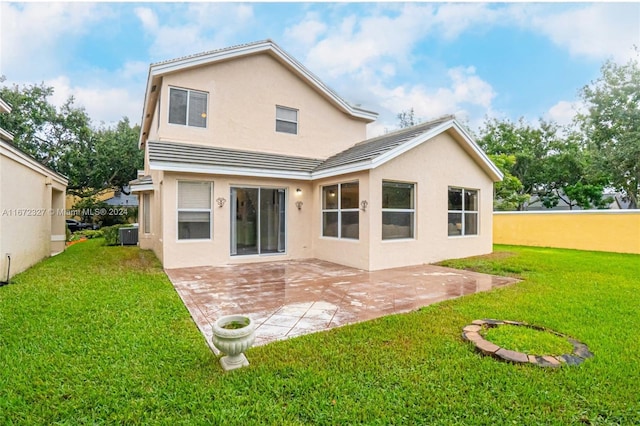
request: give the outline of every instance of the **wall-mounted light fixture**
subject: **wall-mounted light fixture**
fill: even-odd
[[[301,201],[297,201],[295,204],[299,211],[300,209],[301,211],[302,205],[303,207],[303,202]]]
[[[329,192],[329,196],[334,197],[336,195],[335,192],[336,191],[330,190]]]
[[[226,199],[222,197],[220,197],[216,199],[216,201],[219,207],[222,208],[226,202]]]
[[[362,211],[366,211],[367,205],[368,207],[368,202],[366,200],[362,200],[360,204],[361,208]]]
[[[299,195],[303,194],[302,193],[302,190],[299,188],[296,189],[296,194]]]

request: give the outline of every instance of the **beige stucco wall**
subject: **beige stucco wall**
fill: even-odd
[[[153,187],[153,191],[137,192],[138,198],[139,206],[143,206],[143,202],[142,198],[144,193],[150,193],[150,205],[151,209],[150,220],[150,233],[144,233],[144,207],[140,208],[138,212],[139,232],[139,245],[141,249],[149,250],[153,250],[160,261],[163,262],[163,206],[162,201],[163,197],[162,191],[164,171],[149,171],[148,169],[144,172],[152,175]]]
[[[369,270],[375,270],[410,265],[434,262],[451,258],[460,258],[492,252],[492,210],[493,184],[491,180],[480,168],[447,133],[443,133],[395,159],[371,171],[371,191],[369,197],[369,206],[366,214],[370,219],[370,236],[371,240]],[[382,240],[382,180],[390,180],[416,183],[416,217],[415,240]],[[448,186],[453,186],[479,190],[479,234],[475,236],[448,237],[447,232]]]
[[[312,210],[308,207],[312,205],[311,186],[308,182],[293,182],[274,179],[261,179],[193,174],[165,173],[161,182],[163,196],[159,203],[164,214],[162,218],[162,259],[165,268],[172,268],[209,265],[220,265],[313,257],[308,224],[311,220]],[[231,211],[230,200],[230,190],[232,186],[245,187],[286,188],[286,219],[287,223],[286,252],[282,254],[273,254],[242,256],[230,256]],[[180,180],[213,181],[213,224],[211,240],[190,241],[177,239],[177,183]],[[218,207],[215,200],[220,197],[224,198],[226,202],[223,207]],[[295,201],[303,201],[302,209],[298,211]],[[302,189],[302,194],[295,193],[297,188]],[[147,248],[147,244],[141,243],[141,248]]]
[[[6,280],[8,262],[7,253],[11,258],[11,276],[26,269],[46,257],[64,250],[65,238],[65,229],[64,200],[67,182],[49,172],[27,156],[18,152],[2,142],[0,149],[0,280]]]
[[[140,247],[154,249],[167,268],[307,258],[317,258],[367,270],[376,270],[490,253],[492,249],[492,220],[493,182],[479,166],[448,133],[444,133],[404,154],[372,170],[313,181],[291,182],[287,180],[153,172],[155,191],[152,197],[152,234],[140,236]],[[254,256],[230,256],[230,190],[232,186],[257,186],[287,189],[287,250],[285,254]],[[213,239],[205,241],[177,241],[177,206],[176,189],[178,180],[199,180],[210,181],[214,183]],[[367,200],[367,211],[359,210],[360,236],[358,240],[322,237],[321,193],[323,185],[359,181],[360,201]],[[382,180],[416,183],[416,218],[415,239],[382,241]],[[479,190],[479,234],[475,236],[449,237],[447,233],[448,186]],[[228,201],[222,209],[216,205],[215,198],[223,197]],[[303,201],[303,207],[298,211],[295,201]],[[302,188],[302,195],[296,194],[296,188]],[[140,229],[143,229],[142,213]]]
[[[165,76],[160,89],[158,121],[154,120],[151,125],[149,140],[180,141],[243,150],[250,150],[315,158],[326,158],[349,147],[366,138],[366,123],[343,113],[272,57],[265,53],[214,64]],[[169,87],[177,87],[209,92],[208,119],[206,129],[168,124]],[[275,132],[276,105],[298,109],[299,131],[297,135]]]

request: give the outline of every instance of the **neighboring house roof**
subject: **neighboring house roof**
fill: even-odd
[[[150,65],[143,109],[140,144],[144,143],[149,130],[157,96],[159,86],[164,75],[174,72],[251,55],[267,53],[277,60],[321,94],[343,112],[359,119],[369,122],[376,120],[378,114],[348,103],[310,71],[271,40],[265,40],[256,42],[234,46],[156,63]]]
[[[108,205],[117,206],[138,206],[138,197],[134,195],[128,195],[121,193],[117,194],[110,198],[105,200]]]
[[[450,115],[438,119],[361,142],[348,149],[325,160],[219,148],[200,145],[191,145],[180,143],[150,141],[148,145],[149,151],[149,167],[153,170],[159,170],[283,178],[291,178],[310,180],[375,168],[444,132],[448,132],[494,181],[502,180],[502,174],[467,133]],[[138,184],[133,181],[132,186],[137,186],[135,190],[140,191]]]

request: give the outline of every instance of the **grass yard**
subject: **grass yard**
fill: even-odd
[[[448,262],[448,266],[523,277],[519,284],[434,305],[415,311],[311,335],[248,350],[251,367],[224,374],[153,255],[133,247],[104,247],[99,239],[81,243],[13,278],[13,284],[0,288],[0,424],[239,424],[344,424],[583,425],[640,424],[640,256],[551,249],[498,246],[494,255]],[[587,344],[595,356],[579,366],[545,369],[529,365],[511,365],[478,355],[461,337],[461,328],[478,318],[499,318],[541,325],[576,338]]]

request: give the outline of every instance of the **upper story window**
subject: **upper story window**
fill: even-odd
[[[478,235],[478,190],[474,190],[462,188],[449,187],[448,192],[448,236],[469,235]]]
[[[207,103],[208,94],[205,92],[174,88],[170,88],[169,111],[169,123],[204,128],[207,122]]]
[[[382,186],[382,240],[399,239],[405,239],[414,238],[415,218],[415,185],[411,183],[407,183],[387,181],[383,181]]]
[[[359,239],[359,182],[350,182],[322,187],[322,235],[326,237],[332,237],[352,239]]]
[[[276,106],[276,131],[285,133],[294,134],[298,134],[298,110],[279,106]]]

